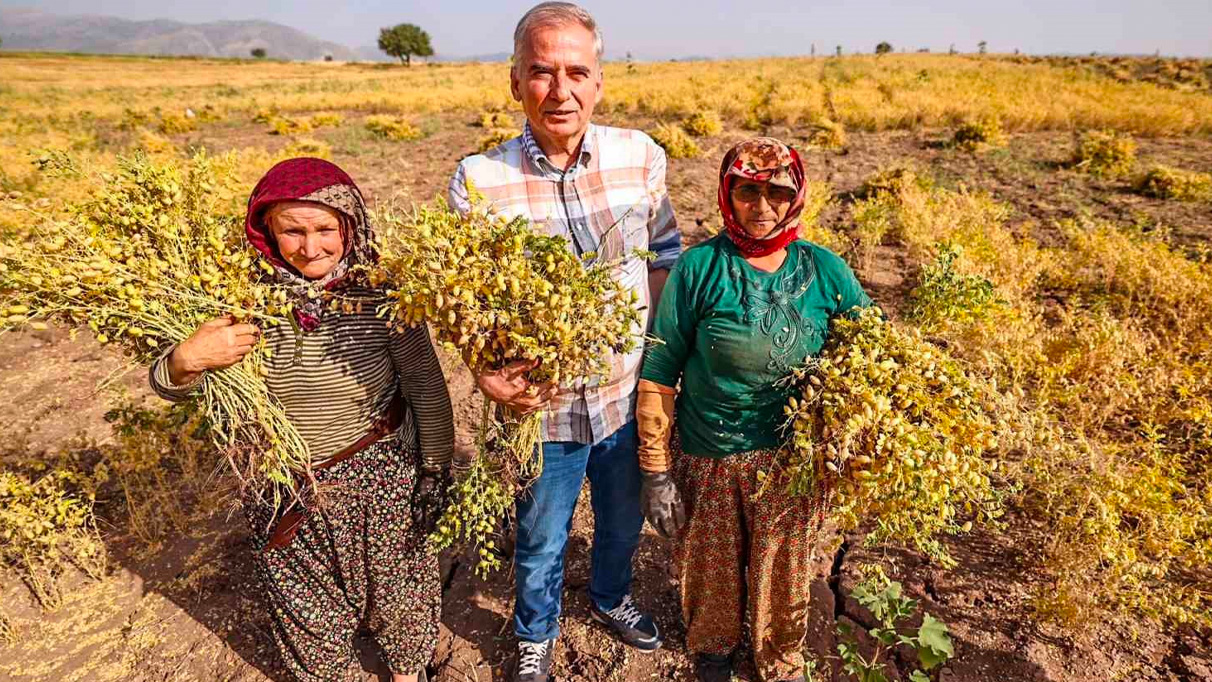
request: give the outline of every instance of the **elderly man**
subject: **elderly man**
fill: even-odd
[[[461,162],[450,184],[450,203],[463,212],[471,210],[470,185],[500,214],[529,217],[539,229],[567,237],[571,250],[598,258],[621,261],[615,276],[635,291],[646,311],[654,309],[669,270],[681,250],[680,237],[665,187],[666,160],[663,150],[642,132],[591,125],[591,116],[603,93],[602,40],[594,19],[583,9],[569,2],[545,2],[526,12],[515,29],[511,89],[514,98],[522,104],[527,120],[522,136]],[[545,408],[542,475],[517,502],[515,631],[519,640],[517,682],[548,681],[553,644],[559,632],[565,549],[575,505],[585,477],[590,481],[595,522],[590,589],[592,617],[628,644],[642,651],[653,651],[663,643],[653,618],[640,611],[630,596],[631,564],[643,522],[634,409],[641,349],[613,359],[609,379],[573,387],[531,386],[522,376],[529,366],[519,362],[498,372],[476,376],[479,389],[493,401],[522,412]],[[649,263],[636,256],[636,250],[651,250],[658,255]]]

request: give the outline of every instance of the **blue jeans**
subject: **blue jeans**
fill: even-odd
[[[628,592],[632,578],[632,563],[643,521],[640,505],[641,478],[638,462],[636,425],[634,420],[595,445],[565,442],[543,444],[543,473],[517,501],[518,522],[515,555],[516,591],[514,630],[521,641],[539,642],[558,637],[564,579],[564,556],[575,507],[586,475],[590,482],[594,527],[589,594],[595,604],[606,611],[617,606]]]

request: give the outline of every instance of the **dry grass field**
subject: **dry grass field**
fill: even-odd
[[[1003,520],[945,540],[958,565],[948,569],[897,543],[865,544],[870,527],[838,534],[820,547],[808,649],[819,662],[819,680],[849,680],[837,661],[837,624],[875,625],[870,613],[849,596],[867,564],[879,564],[952,632],[956,654],[936,676],[951,682],[1212,680],[1212,265],[1212,62],[1198,60],[889,55],[724,62],[609,64],[599,122],[655,132],[671,153],[668,184],[686,246],[717,232],[716,168],[725,150],[748,135],[771,134],[799,147],[823,202],[803,234],[843,255],[892,320],[920,332],[998,390],[1003,430],[996,453],[1008,513]],[[232,512],[230,482],[192,416],[168,412],[146,387],[146,373],[84,330],[17,328],[0,334],[0,430],[0,614],[0,680],[283,680],[259,605],[242,516]],[[238,213],[255,180],[278,159],[301,155],[329,157],[352,174],[377,211],[430,200],[442,193],[458,160],[523,125],[502,64],[399,66],[246,62],[0,53],[0,269],[7,249],[30,248],[36,223],[93,196],[120,158],[143,152],[156,164],[179,166],[201,149],[235,168],[231,185],[213,188],[226,212]],[[569,553],[564,632],[556,651],[556,674],[566,682],[693,680],[679,617],[669,543],[646,531],[636,563],[636,598],[655,609],[669,637],[661,652],[642,658],[610,640],[588,619],[588,551],[593,523],[586,505],[577,511]],[[499,681],[512,662],[510,575],[476,579],[468,556],[446,556],[442,641],[431,671],[440,682]],[[481,402],[457,357],[442,358],[455,403],[460,450],[469,451]],[[893,651],[887,669],[891,679],[906,679],[913,661]],[[367,680],[383,670],[369,645],[363,658]]]

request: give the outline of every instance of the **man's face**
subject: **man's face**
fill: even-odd
[[[511,88],[514,99],[521,102],[530,125],[540,140],[561,145],[580,136],[587,128],[594,108],[602,96],[602,73],[595,54],[593,33],[577,24],[541,27],[531,31],[511,74]]]

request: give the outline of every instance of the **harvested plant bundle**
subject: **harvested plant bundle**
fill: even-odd
[[[1161,199],[1173,199],[1181,201],[1212,201],[1212,174],[1185,170],[1161,165],[1153,165],[1136,182],[1137,191],[1146,196]]]
[[[516,360],[536,362],[526,377],[534,383],[552,382],[561,385],[608,376],[611,354],[631,351],[639,341],[641,319],[636,295],[611,277],[615,262],[587,263],[571,251],[565,239],[536,233],[525,218],[508,219],[476,209],[464,217],[440,202],[436,207],[421,206],[404,219],[384,215],[380,221],[380,260],[371,281],[388,285],[389,305],[379,312],[398,327],[429,322],[443,347],[460,354],[472,372],[499,369]],[[476,462],[455,488],[457,499],[447,511],[434,541],[442,548],[459,538],[472,541],[482,550],[480,571],[493,566],[486,538],[517,492],[540,473],[541,412],[521,417],[485,405]]]
[[[806,496],[825,492],[827,507],[840,526],[849,529],[869,521],[875,523],[872,542],[890,540],[914,546],[946,564],[951,561],[936,536],[971,529],[971,519],[982,520],[999,517],[1000,499],[991,479],[997,464],[983,456],[996,445],[997,426],[975,385],[954,360],[915,334],[903,332],[882,318],[879,309],[871,308],[834,320],[831,335],[820,357],[796,373],[797,396],[790,397],[786,410],[791,431],[784,472],[788,494]]]
[[[1088,131],[1079,138],[1073,161],[1076,168],[1082,171],[1098,177],[1113,179],[1131,174],[1136,158],[1136,142],[1129,136],[1120,134],[1114,131]]]
[[[222,205],[217,186],[230,178],[229,160],[196,155],[182,172],[174,164],[156,164],[139,154],[120,161],[115,173],[102,175],[104,183],[89,200],[71,207],[66,219],[41,216],[26,233],[0,247],[0,329],[26,327],[40,329],[49,321],[88,326],[100,342],[115,345],[138,364],[152,364],[168,346],[188,338],[201,323],[224,315],[272,326],[288,320],[287,293],[257,281],[252,273],[257,266],[270,268],[246,242],[239,217]],[[269,393],[262,376],[265,351],[259,346],[237,365],[210,373],[202,383],[200,400],[216,441],[225,447],[237,474],[244,482],[270,480],[275,503],[294,492],[294,473],[309,474],[307,446]]]

